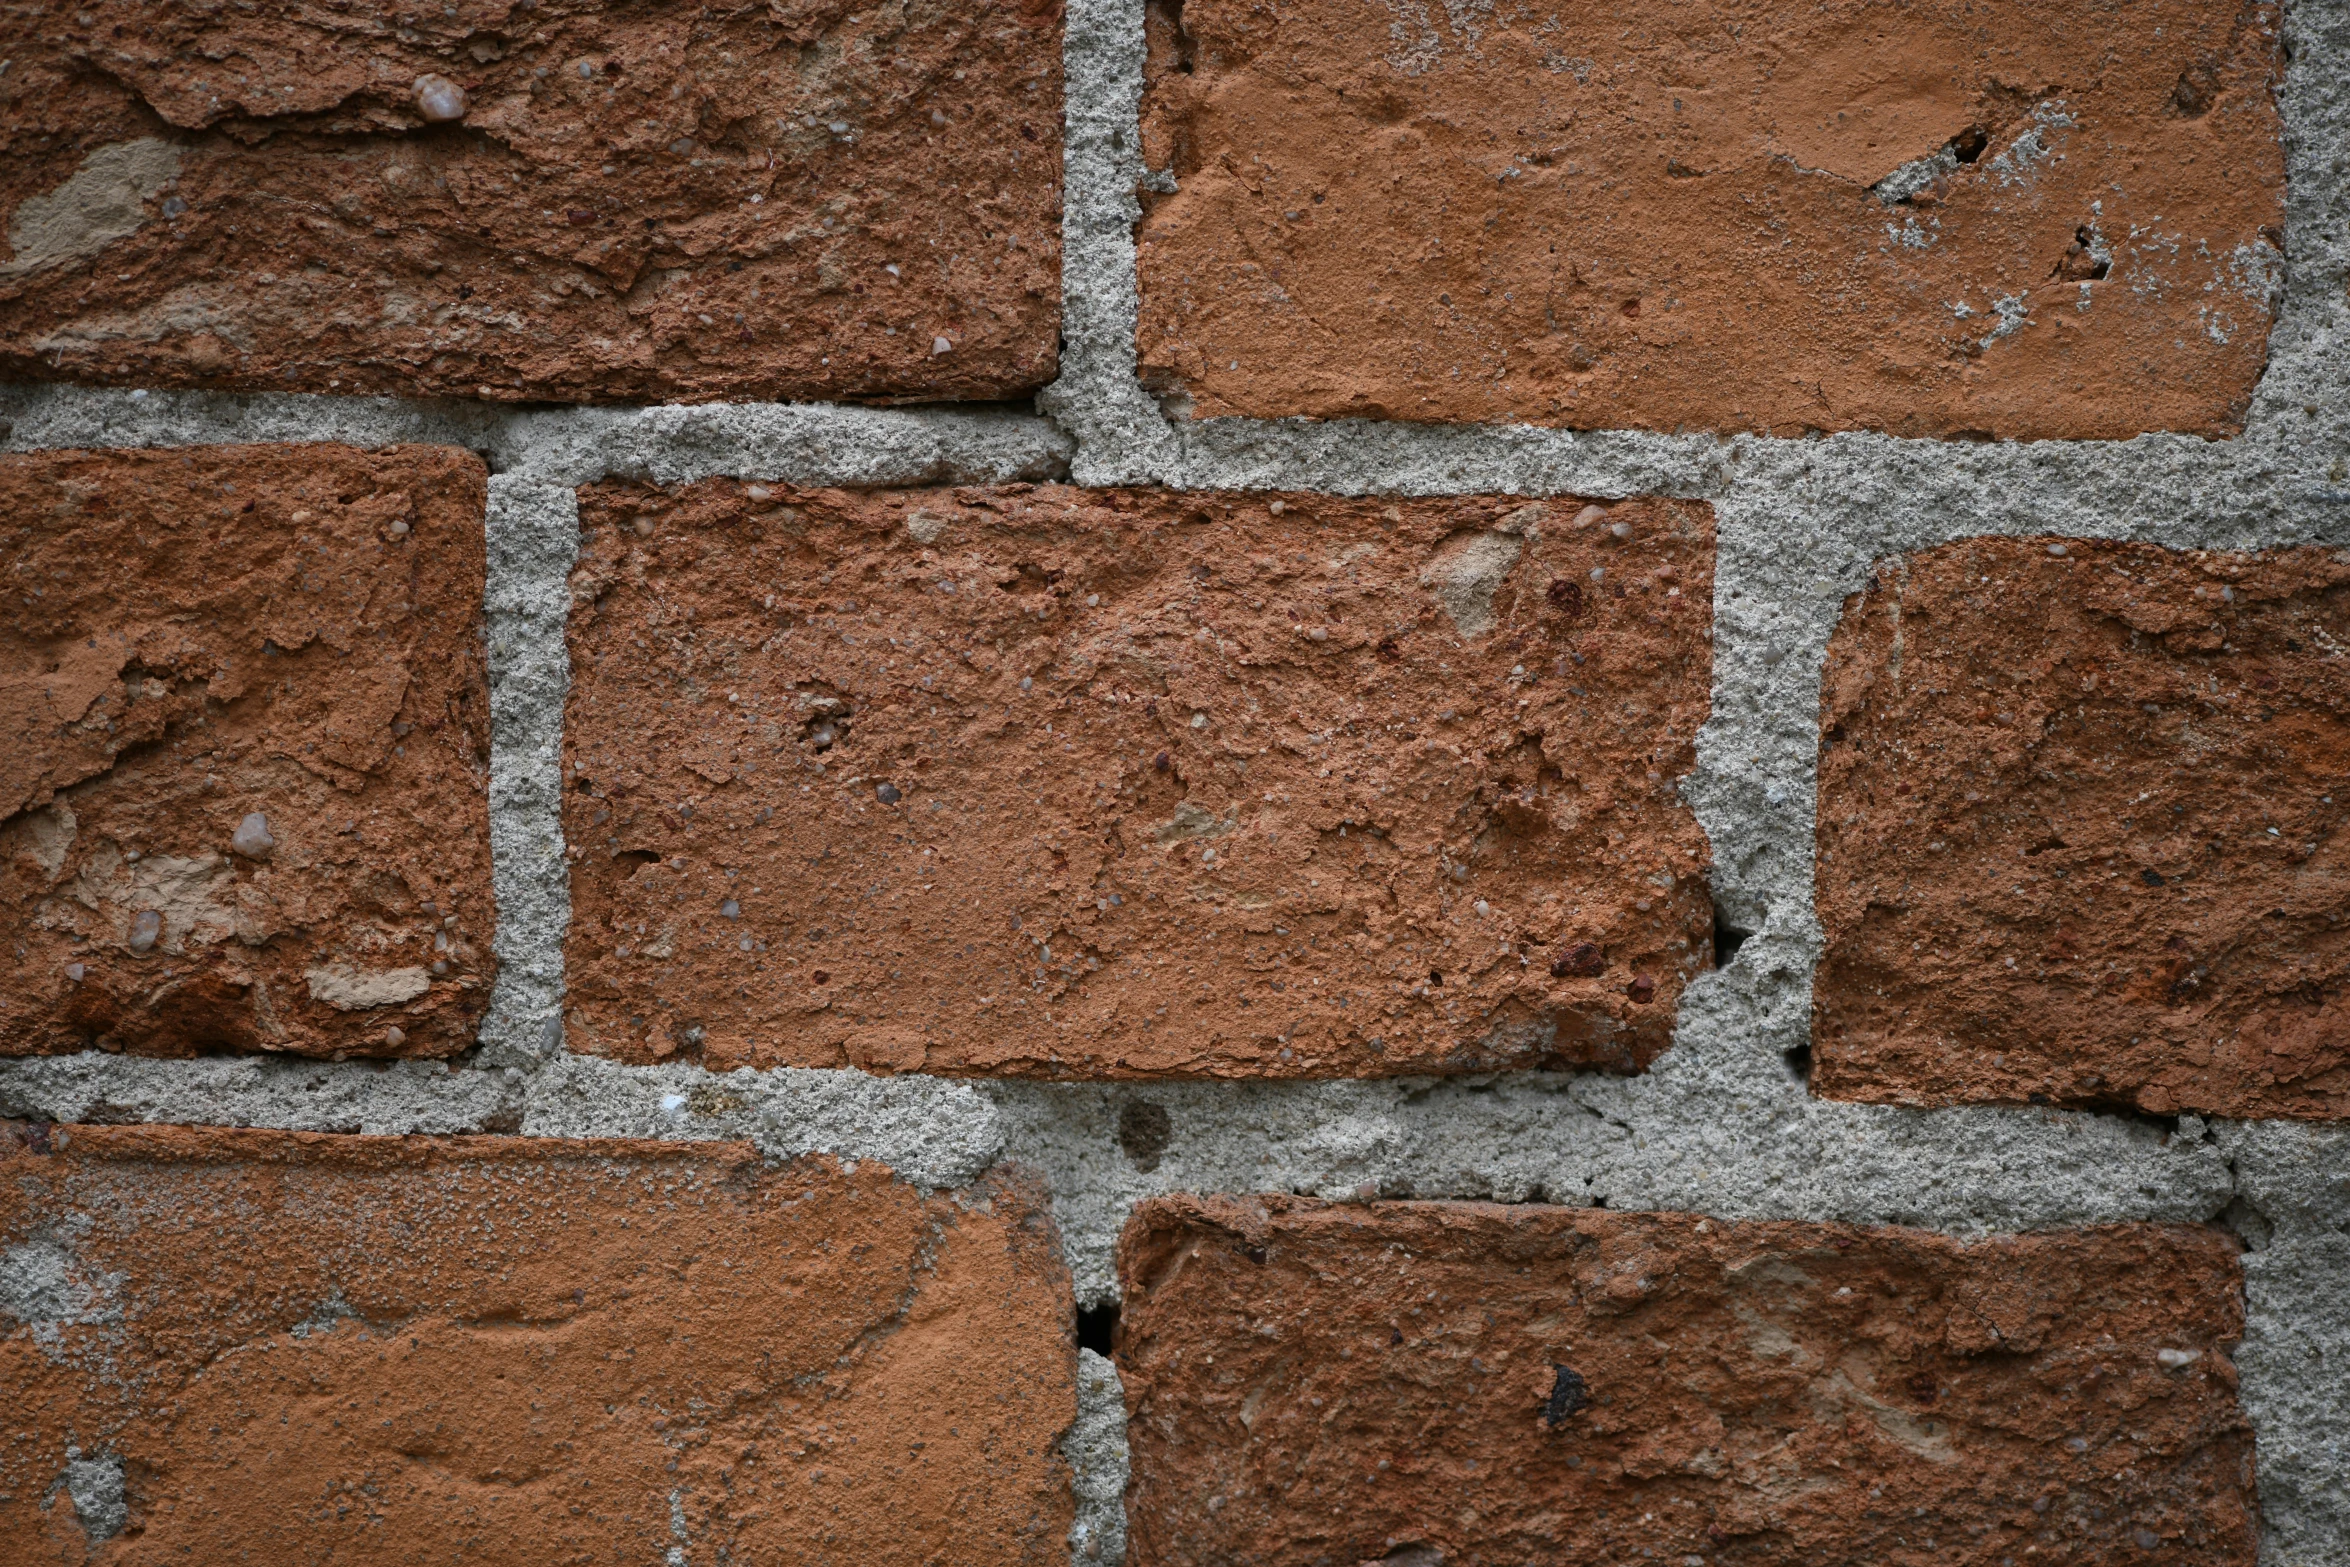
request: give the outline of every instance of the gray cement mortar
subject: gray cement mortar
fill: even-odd
[[[570,670],[565,641],[569,573],[576,559],[580,532],[575,489],[508,474],[490,479],[486,516],[488,566],[484,605],[492,724],[489,794],[493,879],[499,917],[493,945],[499,966],[480,1036],[483,1066],[529,1064],[559,1049],[563,936],[569,921],[569,888],[560,821],[562,717]]]
[[[2350,0],[2287,7],[2287,280],[2265,374],[2239,439],[1961,444],[1851,434],[1808,440],[1307,421],[1172,421],[1134,377],[1136,185],[1169,185],[1140,161],[1141,7],[1137,0],[1073,0],[1068,10],[1063,375],[1028,412],[747,405],[612,409],[515,409],[380,399],[144,393],[51,386],[0,388],[0,449],[318,440],[454,443],[482,453],[494,472],[488,621],[493,679],[492,802],[501,976],[481,1048],[459,1067],[80,1057],[0,1062],[0,1114],[63,1120],[184,1122],[355,1131],[748,1139],[778,1159],[813,1152],[884,1161],[921,1186],[958,1186],[1006,1158],[1046,1174],[1080,1300],[1113,1300],[1115,1236],[1135,1201],[1167,1190],[1299,1191],[1347,1201],[1439,1196],[1924,1226],[1964,1234],[2130,1220],[2223,1221],[2246,1239],[2248,1329],[2237,1359],[2258,1437],[2266,1567],[2350,1565],[2350,1129],[2007,1110],[1906,1111],[1812,1100],[1787,1055],[1805,1043],[1819,937],[1810,888],[1819,667],[1843,599],[1882,557],[1967,535],[2057,533],[2231,549],[2350,539]],[[568,908],[557,805],[566,573],[577,544],[573,485],[614,477],[670,482],[726,475],[843,486],[1041,480],[1377,494],[1671,494],[1712,500],[1719,525],[1713,710],[1684,790],[1712,839],[1717,902],[1751,939],[1685,996],[1674,1049],[1641,1078],[1541,1075],[1436,1081],[1062,1085],[617,1066],[560,1053],[561,935]],[[1078,1422],[1063,1445],[1077,1475],[1081,1561],[1121,1559],[1124,1459],[1114,1368],[1085,1356]],[[1119,1145],[1119,1113],[1138,1100],[1168,1113],[1171,1142],[1141,1164]]]
[[[1068,1536],[1073,1567],[1120,1563],[1125,1558],[1126,1522],[1123,1500],[1129,1473],[1126,1405],[1121,1381],[1112,1360],[1082,1348],[1078,1353],[1078,1414],[1061,1446],[1072,1472],[1077,1513]]]

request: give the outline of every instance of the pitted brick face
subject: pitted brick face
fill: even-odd
[[[2350,810],[2350,687],[2337,649],[2350,640],[2350,556],[2313,547],[2257,555],[2170,551],[2155,546],[2037,538],[1968,540],[1879,565],[1831,639],[1822,697],[1816,900],[1828,943],[1815,988],[1814,1089],[1833,1097],[1924,1104],[2037,1102],[2254,1117],[2350,1115],[2349,876],[2338,834]]]
[[[1342,1076],[1581,1065],[1636,1071],[1666,1047],[1683,985],[1710,957],[1706,843],[1677,790],[1709,702],[1713,535],[1708,507],[1669,501],[1380,500],[1040,489],[806,493],[726,481],[672,491],[611,484],[584,491],[566,739],[565,833],[574,857],[568,965],[570,1047],[627,1059],[1060,1076]]]
[[[618,0],[540,7],[523,0],[470,0],[461,7],[248,5],[230,9],[92,0],[87,5],[14,7],[0,26],[9,90],[0,107],[0,374],[15,378],[573,401],[1007,397],[1052,380],[1057,361],[1061,85],[1059,0],[995,0],[860,10],[836,0],[789,0],[730,11]]]
[[[492,980],[486,688],[482,644],[484,472],[468,452],[404,446],[371,453],[323,445],[61,453],[0,458],[0,747],[0,926],[14,951],[11,980],[0,988],[0,1055],[105,1049],[180,1056],[223,1050],[340,1056],[450,1056],[470,1045]]]
[[[2257,1554],[2251,1443],[2228,1356],[2243,1327],[2236,1241],[2219,1230],[2139,1225],[1963,1242],[1925,1232],[1471,1203],[1330,1204],[1181,1196],[1144,1203],[1121,1238],[1121,1347],[1136,1479],[1129,1496],[1134,1565],[1622,1561],[1819,1564],[2193,1561],[2250,1567]]]
[[[1199,415],[1309,416],[1776,432],[1868,427],[1917,436],[2118,437],[2159,428],[2233,434],[2249,405],[2283,278],[2277,9],[2240,0],[2139,0],[2102,9],[1944,0],[1905,8],[1582,4],[1521,14],[1356,0],[1194,0],[1153,5],[1143,155],[1177,187],[1154,201],[1139,232],[1144,376]]]
[[[347,1137],[193,1130],[35,1127],[0,1156],[0,1298],[13,1314],[0,1353],[11,1401],[10,1440],[0,1450],[0,1514],[13,1562],[83,1564],[104,1527],[57,1493],[68,1463],[114,1467],[125,1508],[107,1560],[418,1562],[462,1557],[491,1563],[827,1560],[886,1563],[1063,1563],[1072,1504],[1057,1441],[1076,1413],[1070,1295],[1041,1192],[1003,1174],[964,1194],[924,1197],[872,1161],[850,1173],[822,1158],[768,1166],[746,1145]]]

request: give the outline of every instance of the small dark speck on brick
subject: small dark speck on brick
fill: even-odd
[[[2144,884],[2150,887],[2160,887],[2165,885],[2165,879],[2160,873],[2152,869],[2148,869],[2141,872],[2141,877]]]
[[[895,804],[902,798],[900,792],[892,783],[884,782],[877,786],[876,796],[883,804]]]
[[[1554,1385],[1542,1409],[1542,1418],[1547,1425],[1556,1427],[1589,1405],[1586,1380],[1577,1372],[1562,1364],[1554,1368]]]

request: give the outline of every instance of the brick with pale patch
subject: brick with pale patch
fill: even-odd
[[[319,444],[147,451],[68,451],[0,457],[0,688],[0,924],[15,965],[0,993],[0,1055],[99,1049],[166,1055],[258,1050],[313,1056],[451,1056],[472,1045],[494,973],[488,806],[488,696],[483,647],[485,471],[470,452],[403,446],[372,452]]]
[[[743,1144],[343,1137],[190,1128],[17,1127],[0,1160],[0,1296],[14,1313],[0,1347],[13,1416],[0,1450],[0,1511],[15,1562],[331,1560],[339,1563],[770,1561],[1064,1563],[1069,1480],[1056,1443],[1076,1412],[1069,1289],[1041,1192],[1002,1174],[963,1194],[923,1195],[871,1161],[851,1171],[819,1157],[772,1166]]]

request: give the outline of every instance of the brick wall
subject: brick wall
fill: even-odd
[[[716,10],[543,0],[406,10],[25,4],[0,17],[0,941],[0,1344],[17,1415],[0,1440],[5,1559],[1293,1563],[2349,1563],[2350,1211],[2341,794],[2350,585],[2350,11],[2336,3],[1501,12],[1308,0]]]

